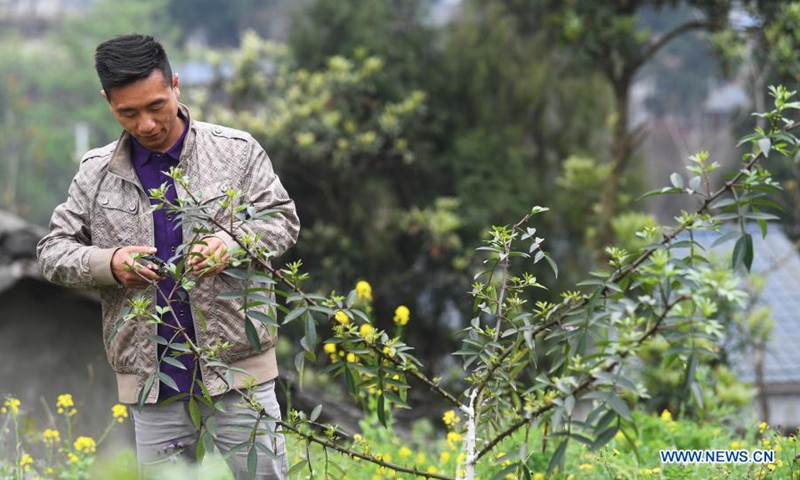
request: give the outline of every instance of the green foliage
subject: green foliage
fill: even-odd
[[[102,145],[116,138],[119,133],[119,126],[109,120],[108,107],[99,94],[100,86],[93,67],[93,52],[97,44],[113,36],[133,31],[142,25],[149,25],[152,30],[160,32],[163,40],[168,44],[172,31],[162,13],[163,0],[150,0],[146,2],[124,3],[100,0],[87,12],[68,15],[57,27],[35,41],[27,37],[24,24],[17,27],[6,25],[0,35],[0,43],[5,54],[0,59],[0,130],[0,170],[1,206],[40,224],[46,224],[54,206],[62,200],[82,151],[75,153],[75,129],[78,123],[85,123],[89,129],[91,144]]]

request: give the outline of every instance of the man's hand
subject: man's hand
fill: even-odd
[[[155,254],[157,250],[155,248],[146,246],[127,246],[117,250],[112,257],[111,262],[111,266],[112,272],[116,279],[125,287],[135,289],[144,289],[150,284],[148,280],[155,281],[159,281],[164,278],[155,273],[157,266],[148,262],[145,266],[135,261],[132,256],[133,253],[146,254]]]
[[[227,248],[223,240],[215,236],[209,236],[203,238],[201,243],[193,245],[187,261],[187,271],[191,270],[196,274],[208,267],[213,263],[213,267],[203,273],[204,276],[211,276],[219,274],[227,266],[229,259]]]

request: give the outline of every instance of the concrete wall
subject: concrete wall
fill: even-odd
[[[117,401],[114,375],[107,363],[102,341],[100,304],[41,281],[27,279],[0,293],[0,399],[10,394],[20,399],[26,413],[31,413],[36,420],[39,431],[49,426],[49,417],[42,403],[47,403],[52,414],[56,415],[55,406],[58,394],[71,393],[78,409],[77,433],[99,436],[111,418],[111,408]],[[109,444],[133,444],[133,431],[130,421],[117,427]],[[58,428],[63,431],[63,422]]]

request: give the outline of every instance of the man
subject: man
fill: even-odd
[[[237,240],[248,236],[259,241],[264,248],[279,255],[295,242],[300,228],[294,205],[279,181],[263,148],[248,133],[194,120],[179,100],[179,77],[173,73],[162,45],[151,36],[125,35],[99,44],[94,57],[103,95],[123,131],[118,141],[85,153],[65,202],[54,209],[50,233],[40,241],[37,252],[44,277],[64,286],[97,289],[102,301],[104,339],[108,360],[117,377],[120,402],[134,405],[139,394],[146,395],[143,410],[133,409],[138,459],[143,468],[180,457],[193,461],[199,436],[189,411],[188,393],[201,391],[197,382],[201,380],[215,400],[228,406],[225,413],[201,406],[202,421],[207,423],[213,412],[216,434],[213,441],[223,453],[248,440],[249,432],[243,428],[228,428],[245,423],[240,396],[230,389],[219,372],[197,363],[194,357],[152,341],[156,334],[173,344],[191,342],[202,348],[229,344],[218,353],[223,363],[246,370],[250,376],[236,374],[236,388],[256,383],[255,397],[272,417],[281,417],[273,386],[277,373],[275,342],[262,324],[256,325],[261,349],[256,352],[247,340],[241,300],[218,300],[219,293],[244,289],[243,281],[221,274]],[[151,211],[147,192],[165,184],[168,201],[199,199],[221,225],[229,225],[230,218],[218,202],[231,188],[242,191],[242,201],[255,206],[257,210],[274,209],[277,213],[263,220],[233,223],[233,228],[199,235],[166,209]],[[285,478],[286,461],[282,435],[265,433],[258,439],[276,454],[268,455],[258,448],[257,478]],[[150,311],[155,313],[155,306],[172,307],[171,312],[163,312],[158,326],[142,320],[128,320],[116,328],[131,300],[154,283],[158,287],[147,290]],[[191,245],[185,272],[197,282],[188,292],[167,275],[159,275],[155,259],[144,261],[133,254],[151,254],[178,265],[187,245]],[[227,460],[237,479],[247,477],[247,448],[238,450]],[[189,193],[165,174],[172,167],[179,167],[193,180]],[[158,372],[159,378],[148,391],[145,384]],[[159,402],[177,395],[181,398],[161,406]],[[205,314],[204,322],[198,319],[197,309]]]

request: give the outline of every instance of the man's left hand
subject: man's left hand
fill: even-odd
[[[196,244],[191,248],[189,258],[187,261],[187,270],[197,274],[201,272],[203,276],[211,276],[219,274],[227,266],[229,259],[227,248],[223,240],[215,236],[209,236],[202,239],[202,243]],[[213,264],[214,266],[206,271],[202,271]]]

